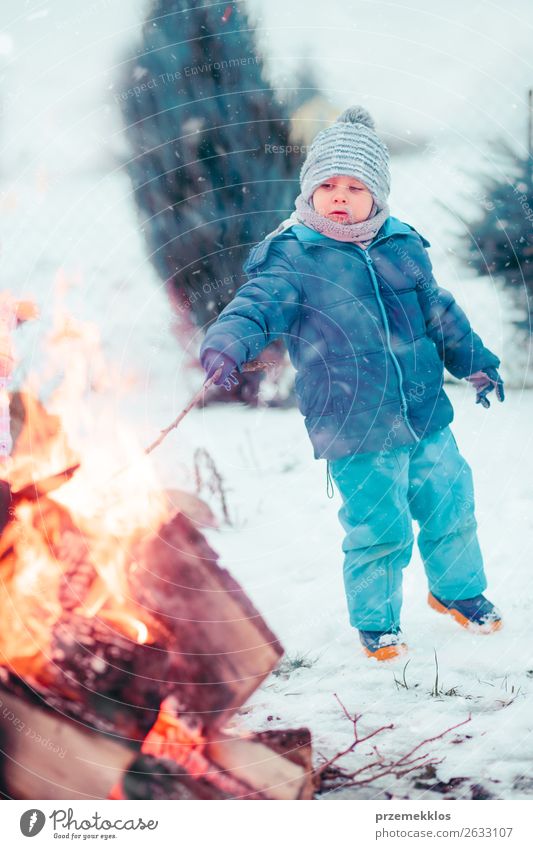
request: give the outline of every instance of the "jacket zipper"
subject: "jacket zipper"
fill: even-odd
[[[406,425],[417,443],[420,441],[409,420],[407,412],[407,401],[403,389],[403,376],[400,364],[392,349],[390,334],[390,328],[387,315],[379,292],[379,285],[374,270],[373,261],[369,254],[367,249],[360,248],[363,252],[371,278],[374,290],[384,325],[388,349],[394,364],[398,379],[401,402],[401,411]],[[377,244],[381,239],[372,244]]]
[[[390,328],[387,315],[379,292],[379,287],[373,266],[373,261],[366,249],[362,249],[364,254],[372,281],[377,301],[385,328],[388,348],[396,369],[398,377],[400,393],[402,401],[401,409],[404,420],[407,426],[417,443],[421,441],[413,429],[407,415],[407,403],[403,389],[403,376],[400,365],[392,349],[390,339]],[[391,577],[392,567],[389,562],[387,566],[387,600],[391,621],[391,625],[395,624],[391,595]],[[384,239],[380,239],[373,243],[374,245],[388,237],[384,237]]]

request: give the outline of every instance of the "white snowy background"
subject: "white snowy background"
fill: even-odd
[[[456,792],[470,798],[473,783],[498,798],[533,798],[533,723],[532,582],[531,391],[524,389],[527,353],[517,348],[508,302],[493,280],[475,278],[456,257],[457,240],[465,236],[455,211],[465,212],[465,191],[478,201],[461,167],[494,168],[486,140],[500,133],[523,151],[526,138],[525,90],[532,83],[530,57],[532,21],[528,0],[513,0],[505,5],[414,0],[408,4],[347,0],[310,5],[303,0],[249,0],[274,78],[286,85],[302,57],[310,55],[324,91],[340,109],[361,101],[373,112],[379,130],[434,146],[392,161],[392,213],[417,227],[429,240],[437,280],[453,291],[487,345],[502,355],[502,375],[511,383],[505,403],[483,411],[466,385],[454,384],[449,389],[456,413],[454,430],[462,451],[474,469],[480,536],[490,585],[488,594],[504,612],[505,629],[490,637],[475,637],[427,608],[425,578],[417,553],[404,577],[403,627],[411,651],[403,685],[403,664],[379,666],[365,659],[345,613],[338,497],[326,497],[325,462],[315,462],[299,412],[219,406],[193,411],[153,456],[163,486],[193,488],[193,449],[204,446],[212,455],[224,480],[233,524],[207,534],[223,564],[240,581],[286,649],[286,663],[256,693],[238,720],[253,729],[307,725],[313,732],[315,752],[330,756],[351,743],[351,727],[334,696],[336,692],[350,713],[362,714],[362,732],[393,722],[396,727],[374,740],[387,757],[401,756],[425,737],[432,737],[471,715],[471,722],[424,750],[444,760],[437,768],[438,779],[467,778]],[[19,379],[44,369],[44,342],[50,330],[59,280],[66,290],[66,306],[78,320],[96,323],[106,359],[118,369],[124,389],[114,397],[113,415],[133,428],[141,444],[149,443],[201,385],[202,375],[184,367],[186,356],[173,335],[169,302],[145,252],[127,176],[119,166],[125,147],[115,98],[118,63],[139,30],[145,3],[3,0],[0,15],[0,266],[1,287],[38,300],[42,319],[18,331]],[[367,789],[336,794],[335,798],[377,798],[383,793],[433,799],[431,791],[390,777]],[[354,769],[367,763],[372,750],[363,746],[343,765]],[[435,653],[440,676],[435,694]]]

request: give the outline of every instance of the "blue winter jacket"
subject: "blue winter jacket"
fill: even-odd
[[[296,372],[295,387],[297,399],[317,458],[335,459],[354,453],[377,452],[420,441],[424,435],[443,428],[453,420],[453,408],[443,389],[443,366],[460,379],[480,369],[501,364],[499,358],[485,347],[451,293],[437,285],[426,248],[431,244],[411,226],[390,215],[366,250],[325,236],[299,223],[254,246],[243,268],[249,277],[208,330],[201,349],[212,348],[227,353],[241,366],[278,337],[283,337]]]

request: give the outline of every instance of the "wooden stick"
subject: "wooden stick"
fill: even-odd
[[[180,424],[183,419],[190,411],[202,398],[206,391],[216,380],[222,371],[222,367],[219,367],[211,377],[207,379],[201,388],[192,398],[172,423],[160,432],[158,438],[151,443],[148,447],[144,449],[144,454],[148,455],[161,444],[168,434]],[[274,366],[277,364],[271,361],[265,362],[255,362],[245,363],[241,369],[241,372],[253,372],[267,369],[270,366]],[[130,463],[116,471],[107,479],[107,483],[130,469],[135,463]]]
[[[197,392],[173,422],[163,430],[160,433],[159,437],[146,448],[144,452],[148,456],[155,448],[159,446],[169,433],[178,426],[185,416],[202,398],[207,389],[214,383],[222,371],[222,366],[216,370],[216,371],[204,384],[201,389]],[[258,362],[256,363],[248,363],[243,366],[242,372],[253,372],[265,369],[276,364],[272,362]]]

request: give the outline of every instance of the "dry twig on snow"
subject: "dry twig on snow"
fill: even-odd
[[[399,778],[415,770],[440,763],[442,759],[433,758],[428,754],[416,754],[423,746],[440,739],[453,730],[471,721],[471,716],[459,723],[446,729],[438,735],[423,740],[399,758],[388,758],[380,752],[376,745],[372,747],[375,757],[371,762],[351,772],[338,765],[339,760],[354,751],[356,747],[383,732],[395,728],[393,724],[382,726],[361,738],[357,726],[362,714],[350,715],[338,696],[334,694],[345,715],[353,725],[354,741],[345,749],[323,763],[314,772],[315,785],[319,793],[370,784],[387,775]]]
[[[223,484],[223,480],[210,453],[205,448],[197,448],[194,453],[194,467],[196,487],[196,493],[200,494],[204,484],[201,474],[200,467],[200,461],[203,459],[211,474],[207,483],[209,491],[215,496],[219,496],[224,517],[228,525],[232,524],[229,514],[225,492]]]

